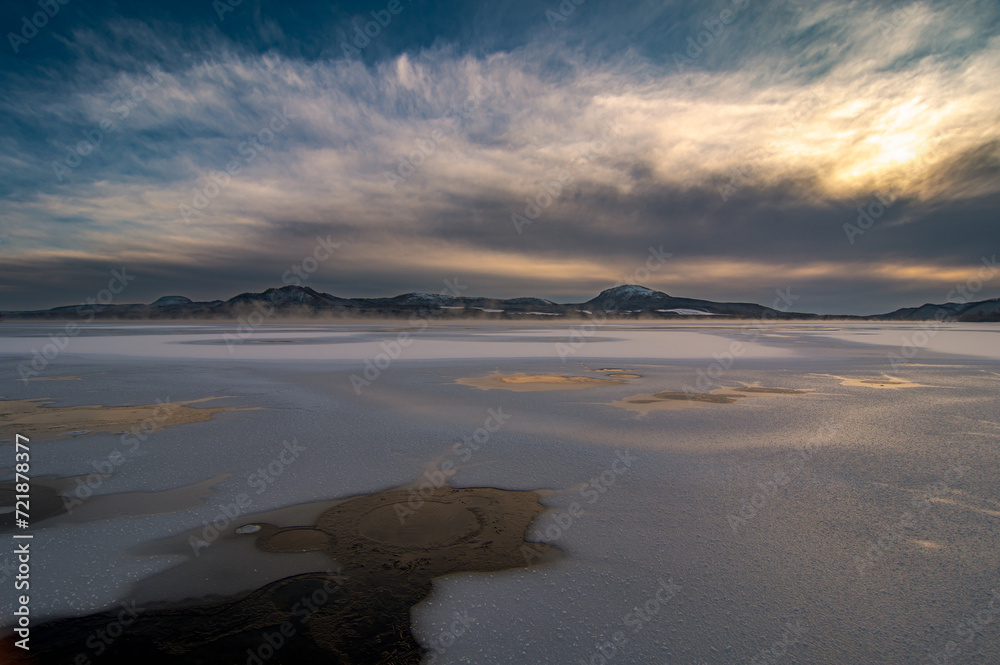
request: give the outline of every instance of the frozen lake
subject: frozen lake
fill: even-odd
[[[83,615],[131,601],[143,604],[246,592],[290,575],[324,570],[332,564],[322,552],[256,552],[248,539],[205,537],[212,522],[309,525],[317,510],[295,507],[419,485],[444,476],[451,486],[540,492],[546,510],[533,520],[526,540],[554,545],[558,556],[525,557],[524,566],[498,572],[464,572],[435,577],[430,597],[413,607],[411,627],[428,663],[845,663],[1000,662],[1000,324],[712,323],[509,324],[473,322],[414,327],[392,323],[244,326],[94,324],[77,331],[60,324],[0,324],[0,364],[7,450],[16,433],[32,438],[31,476],[71,499],[72,512],[33,518],[32,620]],[[10,547],[0,557],[5,622],[13,610]],[[98,410],[90,407],[162,406],[160,411]],[[13,479],[12,452],[4,456],[2,481]],[[201,534],[205,547],[191,546],[190,534]]]

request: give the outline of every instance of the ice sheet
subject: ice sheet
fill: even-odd
[[[996,415],[1000,372],[988,345],[995,328],[956,327],[894,369],[887,356],[899,334],[911,334],[920,327],[824,326],[770,326],[744,356],[724,356],[741,334],[732,328],[604,329],[563,361],[554,347],[567,333],[564,327],[427,331],[401,359],[358,392],[350,379],[398,328],[258,332],[252,339],[338,340],[302,345],[243,345],[231,358],[217,330],[118,330],[76,338],[47,371],[76,381],[16,381],[16,369],[45,335],[0,338],[4,399],[52,398],[52,404],[141,404],[227,396],[209,404],[253,409],[221,412],[208,421],[153,430],[94,491],[100,494],[165,491],[225,476],[209,498],[167,512],[37,527],[33,609],[38,619],[92,611],[158,588],[154,576],[196,556],[182,546],[174,556],[139,555],[134,550],[208,524],[242,492],[253,498],[247,514],[404,486],[449,460],[452,485],[546,491],[547,514],[537,520],[529,535],[561,548],[561,559],[501,573],[439,577],[431,597],[413,610],[415,635],[434,663],[748,662],[779,643],[785,651],[782,663],[917,662],[943,650],[964,617],[987,609],[998,588],[995,535],[1000,513],[1000,424]],[[126,443],[112,432],[40,442],[33,451],[33,474],[86,477]],[[715,387],[761,386],[806,391],[802,394],[768,394],[691,409],[635,413],[612,405],[616,401],[700,384]],[[573,391],[520,392],[460,385],[455,379],[499,372],[600,376],[611,367],[640,377]],[[996,626],[984,625],[962,653],[985,662],[999,658]],[[290,438],[304,447],[299,457],[261,484],[260,470],[273,464]],[[880,389],[864,381],[883,379],[888,372],[904,381],[897,390]],[[197,575],[162,575],[199,592]],[[484,430],[491,411],[507,416],[496,431]]]

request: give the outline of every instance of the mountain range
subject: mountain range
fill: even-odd
[[[120,320],[237,318],[259,312],[264,316],[380,316],[397,317],[432,314],[445,317],[514,318],[556,317],[589,318],[607,316],[618,318],[663,318],[720,317],[746,319],[830,319],[986,322],[1000,322],[1000,299],[963,303],[925,304],[919,307],[903,308],[886,314],[866,316],[834,316],[786,311],[792,300],[781,296],[769,307],[752,303],[717,302],[674,296],[638,285],[623,285],[608,289],[586,302],[561,304],[545,299],[530,297],[503,299],[414,292],[386,298],[343,298],[298,285],[288,285],[263,291],[242,293],[227,300],[197,301],[178,295],[164,296],[148,304],[82,304],[42,310],[0,312],[0,320],[40,320],[113,319]]]

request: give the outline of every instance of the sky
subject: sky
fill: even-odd
[[[534,296],[579,303],[618,283],[638,283],[677,296],[773,305],[776,291],[793,294],[795,312],[873,314],[925,303],[1000,297],[1000,271],[979,270],[1000,251],[1000,5],[995,2],[728,0],[695,2],[378,0],[344,3],[207,0],[158,3],[11,0],[0,11],[0,311],[77,304],[101,292],[122,270],[129,278],[114,302],[146,302],[174,293],[206,301],[295,282],[342,297],[390,296],[412,291],[498,297]]]

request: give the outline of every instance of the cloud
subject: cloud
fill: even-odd
[[[677,49],[658,58],[631,51],[597,57],[573,43],[580,33],[540,30],[517,48],[478,53],[442,43],[377,60],[300,58],[278,50],[250,51],[207,31],[187,35],[124,19],[110,21],[107,36],[81,28],[67,44],[78,54],[75,76],[34,84],[8,77],[20,97],[1,106],[23,130],[5,132],[0,170],[17,184],[5,190],[5,222],[12,236],[0,247],[7,296],[20,285],[21,270],[63,261],[154,266],[163,276],[211,264],[266,286],[278,283],[274,270],[304,254],[316,235],[333,233],[351,245],[353,258],[323,268],[328,283],[404,290],[434,271],[482,276],[482,285],[533,286],[531,294],[588,294],[596,281],[611,280],[661,243],[679,259],[652,284],[677,295],[746,297],[793,280],[842,282],[841,310],[848,311],[859,273],[892,294],[898,281],[919,276],[933,290],[999,240],[991,215],[1000,189],[1000,92],[992,81],[1000,63],[1000,41],[990,32],[997,10],[915,2],[895,11],[872,4],[807,4],[754,4],[697,51],[686,52],[728,4],[687,17],[670,36]],[[851,244],[842,227],[886,191],[895,201],[876,227]],[[250,14],[262,39],[283,42],[289,33],[258,10]],[[108,121],[115,124],[86,155],[86,141]],[[948,225],[958,210],[972,236],[953,233]],[[594,25],[581,10],[579,30]],[[131,56],[121,45],[142,44]]]

